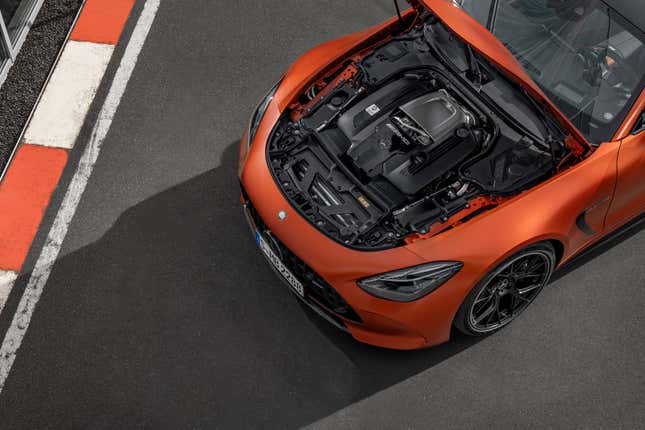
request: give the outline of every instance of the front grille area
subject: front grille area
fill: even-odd
[[[340,295],[338,292],[280,241],[274,235],[270,235],[270,241],[273,246],[279,247],[278,253],[281,257],[283,263],[303,284],[305,288],[305,300],[314,302],[317,306],[331,315],[338,322],[338,316],[359,323],[363,322],[359,316]],[[242,192],[247,205],[247,209],[248,213],[258,230],[263,234],[270,233],[269,229],[257,212],[252,203],[242,188]]]

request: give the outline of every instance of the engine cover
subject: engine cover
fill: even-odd
[[[384,88],[349,111],[339,119],[339,127],[351,143],[347,155],[356,168],[369,178],[382,176],[403,193],[413,195],[467,158],[478,146],[469,129],[475,124],[475,117],[458,102],[444,89],[419,95],[407,90],[407,81],[403,79]]]

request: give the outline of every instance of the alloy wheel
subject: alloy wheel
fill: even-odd
[[[471,330],[480,334],[492,332],[508,324],[527,308],[530,303],[534,300],[549,280],[552,269],[553,262],[551,257],[548,253],[540,251],[533,251],[522,255],[501,266],[494,272],[485,286],[480,290],[471,306],[469,314],[469,323]]]

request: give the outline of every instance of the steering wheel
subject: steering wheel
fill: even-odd
[[[618,50],[610,46],[608,48],[596,46],[597,47],[583,48],[577,52],[576,57],[583,66],[584,70],[582,76],[585,81],[594,87],[599,87],[602,79],[606,80],[609,86],[624,91],[629,91],[635,84],[639,82],[640,78],[633,68],[627,61],[622,53]]]
[[[589,48],[584,48],[579,50],[576,54],[576,59],[582,64],[583,68],[582,78],[593,87],[598,87],[602,78],[603,69],[602,65],[604,61],[604,50],[601,50],[596,47]]]

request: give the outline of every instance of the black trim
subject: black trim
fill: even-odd
[[[579,215],[576,220],[576,224],[578,228],[586,234],[590,236],[592,236],[596,234],[596,232],[589,225],[586,219],[587,211],[585,211]]]
[[[576,254],[572,255],[568,261],[557,268],[554,274],[556,279],[560,278],[581,265],[588,263],[592,259],[635,234],[643,229],[645,222],[645,212],[644,212],[606,235],[599,240],[591,243]]]
[[[645,112],[642,112],[639,117],[639,118],[635,124],[633,129],[631,133],[633,135],[637,135],[644,131],[645,131]]]

